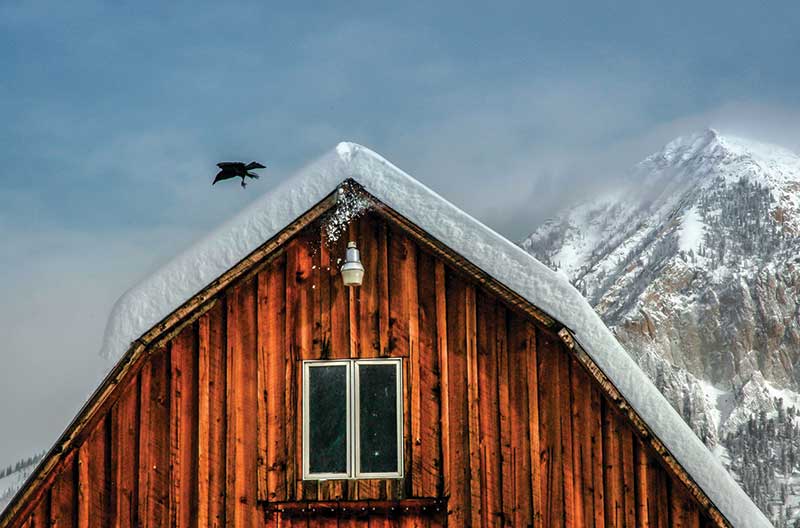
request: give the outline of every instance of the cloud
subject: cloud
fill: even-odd
[[[407,134],[400,133],[386,141],[397,153],[392,159],[464,209],[513,239],[521,238],[550,216],[567,207],[573,206],[623,182],[637,163],[676,137],[713,127],[724,133],[775,143],[800,152],[800,107],[749,101],[723,102],[704,111],[656,120],[649,108],[662,97],[662,92],[633,76],[631,81],[597,75],[590,83],[582,79],[515,83],[512,89],[497,87],[483,98],[481,106],[466,105],[437,121]],[[476,100],[472,94],[464,99]]]

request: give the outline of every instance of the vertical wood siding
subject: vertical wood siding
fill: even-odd
[[[366,270],[363,287],[352,291],[343,287],[337,268],[346,240],[326,248],[319,228],[309,227],[287,244],[273,259],[223,292],[213,307],[167,342],[148,351],[146,360],[117,389],[118,396],[108,412],[95,420],[78,449],[66,455],[56,474],[10,526],[179,526],[340,526],[688,527],[712,526],[684,486],[674,479],[628,421],[605,398],[593,380],[554,334],[517,312],[428,253],[406,235],[370,214],[351,225],[350,236],[357,239]],[[405,478],[396,480],[302,482],[301,360],[349,358],[403,357]],[[403,507],[417,499],[446,498],[444,511]],[[293,512],[270,512],[281,505],[295,504]]]

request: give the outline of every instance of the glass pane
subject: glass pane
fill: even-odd
[[[397,366],[393,364],[359,364],[359,411],[360,473],[392,473],[398,471],[397,381]]]
[[[332,366],[314,366],[309,368],[309,473],[347,473],[347,422],[346,409],[347,395],[346,390],[347,368],[344,364]]]

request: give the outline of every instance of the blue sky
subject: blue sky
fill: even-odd
[[[370,146],[460,206],[512,238],[520,238],[560,207],[613,184],[629,167],[673,137],[708,126],[800,149],[800,4],[793,2],[560,2],[546,3],[379,2],[278,3],[14,2],[0,2],[0,253],[0,362],[9,368],[0,369],[0,424],[14,428],[0,445],[0,464],[49,446],[108,366],[96,357],[105,318],[114,299],[135,281],[295,169],[346,138]],[[263,178],[243,191],[236,183],[210,188],[215,162],[225,159],[257,159],[269,166]]]

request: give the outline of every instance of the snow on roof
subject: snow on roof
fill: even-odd
[[[734,527],[771,527],[768,520],[691,430],[622,347],[581,294],[562,276],[549,269],[516,245],[462,211],[369,149],[353,143],[340,143],[336,148],[257,200],[236,216],[147,279],[127,292],[114,306],[107,326],[101,353],[110,358],[120,358],[133,342],[186,301],[335,190],[345,179],[353,179],[374,196],[503,284],[569,328],[578,342]]]

